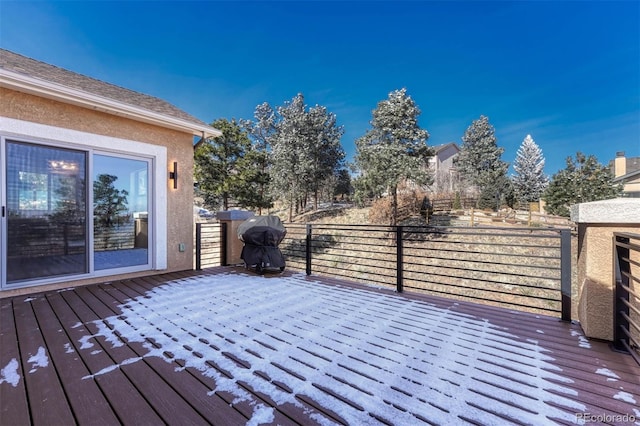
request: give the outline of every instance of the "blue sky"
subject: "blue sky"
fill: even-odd
[[[518,2],[452,1],[365,2],[311,1],[271,2],[71,1],[65,2],[0,0],[0,45],[5,49],[166,100],[208,123],[219,118],[252,118],[255,106],[265,101],[277,107],[302,92],[308,105],[325,105],[345,128],[342,144],[351,159],[356,141],[369,127],[372,109],[393,90],[405,87],[421,109],[420,123],[430,134],[429,145],[460,141],[464,131],[474,120],[485,114],[495,128],[498,144],[505,149],[502,160],[512,163],[525,136],[530,133],[546,157],[546,172],[550,175],[565,167],[565,158],[579,151],[595,155],[603,165],[615,157],[617,151],[625,151],[628,157],[640,156],[640,1],[522,1]]]

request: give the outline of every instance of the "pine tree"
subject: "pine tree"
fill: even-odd
[[[95,231],[102,233],[104,240],[104,248],[111,247],[111,238],[114,234],[110,233],[110,229],[121,225],[130,222],[132,216],[128,211],[128,191],[121,189],[117,189],[113,183],[119,178],[115,175],[105,174],[99,174],[93,184],[93,216]]]
[[[523,141],[517,152],[513,167],[516,173],[513,177],[514,190],[519,201],[524,202],[533,202],[538,201],[548,184],[548,178],[544,173],[545,160],[542,154],[542,151],[530,135],[527,135]]]
[[[308,155],[308,164],[305,168],[306,177],[305,182],[305,189],[314,194],[314,210],[318,209],[319,192],[322,185],[331,177],[336,173],[343,164],[345,154],[340,141],[344,132],[343,127],[337,125],[337,117],[331,113],[323,106],[316,105],[308,110],[306,123],[309,129],[308,140],[309,149],[306,151]]]
[[[253,199],[249,204],[258,209],[258,214],[262,214],[262,208],[269,208],[273,206],[273,197],[271,193],[271,177],[270,173],[271,163],[271,146],[276,130],[276,123],[277,117],[276,113],[268,103],[264,102],[256,107],[254,114],[255,121],[247,120],[241,121],[241,125],[248,133],[252,141],[252,147],[249,160],[255,166],[254,175],[250,177],[252,185],[250,185],[253,192],[246,194]]]
[[[505,149],[497,146],[494,127],[490,125],[488,117],[482,116],[477,120],[473,121],[471,125],[467,128],[462,139],[463,143],[458,156],[455,161],[456,166],[463,181],[468,185],[474,187],[477,192],[482,195],[483,202],[487,207],[496,208],[509,189],[508,180],[506,176],[508,164],[500,159]]]
[[[213,140],[208,140],[197,148],[195,152],[195,177],[198,183],[198,188],[204,199],[206,206],[216,208],[221,205],[224,210],[228,210],[230,199],[236,199],[242,207],[249,207],[244,204],[243,194],[248,192],[247,186],[250,182],[248,175],[255,171],[251,159],[246,156],[251,149],[251,143],[247,134],[233,118],[230,122],[226,119],[218,119],[210,125],[222,131],[222,135]]]
[[[566,159],[566,168],[553,175],[550,183],[542,197],[546,203],[546,208],[549,213],[568,217],[570,213],[570,206],[574,204],[616,198],[622,193],[622,186],[613,182],[613,176],[609,168],[600,164],[594,155],[585,156],[582,152],[577,152],[575,161],[571,156]]]
[[[351,176],[347,168],[342,168],[337,170],[336,174],[334,176],[335,183],[333,187],[333,195],[343,198],[346,196],[349,197],[353,192],[353,188],[352,183]]]
[[[360,192],[365,190],[379,196],[384,191],[392,195],[392,210],[391,225],[396,225],[398,212],[397,198],[398,194],[398,185],[405,180],[410,180],[418,184],[426,185],[431,183],[432,177],[428,170],[428,160],[432,153],[425,142],[429,136],[428,132],[420,127],[418,123],[419,109],[411,97],[407,94],[406,89],[392,91],[386,100],[380,101],[372,113],[371,129],[363,136],[356,141],[356,164],[362,173],[357,182],[357,187]]]
[[[342,127],[337,125],[336,116],[322,106],[317,106],[307,109],[302,93],[279,108],[272,145],[272,153],[273,165],[271,171],[274,187],[281,197],[287,200],[289,205],[289,219],[292,220],[294,208],[297,214],[300,207],[305,206],[309,195],[314,195],[314,208],[317,208],[320,187],[342,164],[345,155],[340,140],[344,131]]]
[[[276,131],[272,143],[272,166],[271,175],[274,189],[280,198],[286,200],[289,205],[289,221],[293,219],[293,209],[298,206],[299,195],[302,191],[303,183],[301,176],[300,158],[303,150],[301,139],[303,139],[302,133],[304,126],[304,116],[305,108],[303,96],[299,94],[290,101],[277,108],[279,118],[276,123]]]
[[[244,156],[238,163],[238,169],[242,171],[234,176],[234,183],[236,186],[233,192],[238,205],[244,208],[252,210],[257,209],[260,215],[263,208],[269,208],[273,206],[273,202],[268,190],[270,181],[270,177],[265,165],[268,161],[268,153],[259,150],[257,146],[251,144],[248,148]]]
[[[118,178],[117,176],[108,174],[99,174],[93,184],[93,197],[94,225],[98,228],[110,228],[130,220],[130,216],[128,213],[128,191],[122,189],[120,190],[115,187],[114,183]]]

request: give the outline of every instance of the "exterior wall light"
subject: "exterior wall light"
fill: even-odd
[[[173,180],[173,188],[176,189],[178,188],[178,163],[174,161],[173,164],[173,171],[169,171],[169,180]]]

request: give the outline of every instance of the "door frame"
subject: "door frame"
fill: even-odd
[[[167,205],[168,189],[166,183],[167,179],[165,167],[167,163],[167,148],[163,146],[69,129],[52,126],[4,117],[0,117],[0,202],[6,213],[6,175],[5,164],[7,139],[64,148],[77,149],[89,152],[89,165],[91,165],[93,151],[126,156],[143,157],[151,160],[151,169],[149,173],[148,191],[152,191],[149,208],[150,212],[153,241],[149,241],[149,245],[153,247],[151,254],[150,267],[144,270],[162,270],[167,268]],[[67,276],[43,279],[7,286],[6,280],[7,226],[6,216],[2,214],[0,228],[0,290],[5,290],[104,276],[115,275],[127,272],[120,269],[107,269],[71,277]]]

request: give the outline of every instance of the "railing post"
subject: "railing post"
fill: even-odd
[[[629,330],[629,299],[629,275],[631,271],[629,262],[630,256],[630,251],[628,247],[631,239],[614,235],[614,271],[615,277],[613,322],[614,330],[614,334],[613,345],[616,350],[627,352],[628,340],[625,330]],[[623,244],[627,244],[626,248]]]
[[[312,267],[311,263],[312,259],[311,253],[312,247],[311,243],[312,237],[312,225],[307,223],[306,228],[306,242],[305,240],[306,251],[305,255],[306,261],[306,275],[311,275],[312,271]]]
[[[403,226],[396,226],[396,237],[397,259],[397,292],[399,293],[403,292]]]
[[[220,222],[220,238],[221,242],[220,253],[220,261],[222,266],[227,266],[227,237],[228,239],[227,230],[227,222]]]
[[[200,223],[196,223],[195,246],[195,254],[196,270],[199,270],[198,271],[202,269],[201,264],[201,256],[202,234],[202,224]]]
[[[561,319],[564,321],[571,321],[572,288],[571,287],[571,229],[560,229],[561,239]]]

